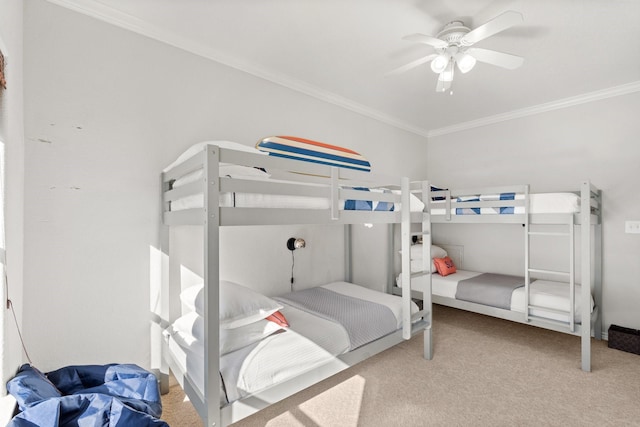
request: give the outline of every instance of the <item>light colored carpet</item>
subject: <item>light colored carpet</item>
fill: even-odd
[[[640,426],[640,356],[608,348],[606,341],[592,341],[592,373],[580,371],[580,338],[441,306],[434,306],[434,358],[430,362],[422,359],[422,334],[394,347],[289,398],[234,424],[234,426],[308,426],[313,427],[346,426]],[[179,387],[175,384],[164,398],[164,419],[173,427],[201,426],[201,422]]]

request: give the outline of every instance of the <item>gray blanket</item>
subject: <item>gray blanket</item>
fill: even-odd
[[[514,289],[524,286],[524,278],[522,277],[489,273],[484,273],[468,279],[462,280],[458,283],[455,299],[477,303],[509,310],[511,307],[511,298]]]
[[[320,287],[316,287],[283,295],[275,299],[299,309],[340,324],[344,327],[350,340],[350,351],[393,332],[397,329],[397,321],[394,314],[387,306],[351,297]]]

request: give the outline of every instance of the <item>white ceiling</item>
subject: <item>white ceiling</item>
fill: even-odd
[[[640,0],[171,0],[48,0],[55,3],[171,44],[228,65],[373,117],[410,131],[427,136],[602,98],[640,91]],[[524,23],[480,42],[475,46],[511,53],[526,58],[523,67],[510,71],[479,62],[469,74],[455,76],[452,95],[435,92],[436,76],[426,64],[399,75],[387,76],[387,72],[434,51],[431,47],[402,40],[403,36],[414,33],[436,35],[448,21],[461,20],[472,29],[507,10],[523,13]]]

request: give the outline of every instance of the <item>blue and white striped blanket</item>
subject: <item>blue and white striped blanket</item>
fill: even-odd
[[[395,206],[393,202],[378,201],[360,200],[345,200],[344,210],[353,210],[376,211],[395,211]],[[371,189],[364,187],[354,187],[353,190],[376,192],[391,193],[391,190],[381,189]]]
[[[488,207],[456,208],[455,213],[457,215],[470,215],[493,214],[512,214],[517,213],[515,206],[500,206],[496,207]],[[456,202],[476,202],[485,201],[508,200],[515,200],[518,198],[522,198],[521,195],[516,196],[516,193],[510,192],[512,193],[504,193],[488,195],[481,195],[461,197],[456,198]]]

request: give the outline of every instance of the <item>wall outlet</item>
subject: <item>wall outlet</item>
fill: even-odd
[[[625,221],[625,233],[638,234],[640,234],[640,221]]]

